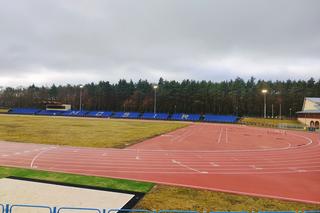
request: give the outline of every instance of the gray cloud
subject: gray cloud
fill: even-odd
[[[247,78],[251,76],[267,79],[306,79],[310,77],[320,78],[320,2],[316,0],[251,0],[227,1],[204,0],[200,1],[182,0],[140,0],[134,1],[130,0],[112,1],[103,0],[43,1],[39,0],[23,1],[0,1],[0,85],[27,85],[31,83],[41,84],[62,83],[84,83],[92,81],[107,80],[114,82],[120,78],[135,79],[141,78],[156,81],[160,76],[172,80],[180,80],[186,78],[217,81],[238,77]]]

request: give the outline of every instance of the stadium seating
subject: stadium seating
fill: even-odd
[[[88,115],[88,111],[78,111],[72,110],[70,111],[66,111],[61,113],[62,116],[70,116],[81,117],[86,116],[87,113]]]
[[[182,120],[189,121],[199,121],[201,116],[199,115],[201,114],[188,114],[176,113],[171,116],[171,120],[175,120],[184,121]]]
[[[111,117],[116,118],[127,118],[136,119],[140,117],[140,113],[136,112],[115,112],[113,116]]]
[[[39,109],[27,108],[13,108],[9,110],[9,113],[14,114],[22,114],[29,115],[33,115],[40,111]]]
[[[63,114],[62,113],[62,111],[50,110],[42,110],[38,112],[35,114],[40,115],[55,116]]]
[[[103,118],[111,117],[112,113],[113,112],[107,111],[91,111],[87,114],[85,115],[88,117],[105,117]]]
[[[227,115],[218,115],[206,114],[204,118],[204,121],[211,122],[218,122],[229,123],[233,123],[237,122],[238,118],[237,116]]]
[[[167,120],[169,116],[169,114],[165,113],[144,113],[141,118],[144,119],[152,119],[163,120]]]

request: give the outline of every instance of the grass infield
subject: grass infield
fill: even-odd
[[[149,210],[158,209],[168,209],[187,210],[208,211],[250,211],[267,211],[310,210],[320,210],[320,205],[286,201],[274,199],[256,197],[219,192],[217,192],[206,190],[201,190],[181,187],[177,187],[160,185],[157,185],[134,207],[140,209],[151,209]]]
[[[175,122],[165,122],[129,120],[118,120],[90,118],[80,118],[36,116],[0,115],[0,140],[4,140],[18,142],[25,142],[43,144],[65,145],[87,147],[110,148],[122,148],[155,136],[187,126],[187,124]]]
[[[40,180],[52,181],[62,183],[75,184],[87,186],[100,187],[121,190],[125,190],[129,191],[147,193],[155,184],[128,180],[108,178],[90,176],[86,176],[53,172],[40,171],[36,170],[4,167],[0,167],[0,178],[12,176],[23,178],[28,178]]]
[[[281,119],[261,118],[247,117],[245,117],[241,119],[241,122],[252,123],[254,123],[258,125],[275,125],[275,126],[279,124],[298,125],[296,126],[302,125],[298,120],[292,119]]]

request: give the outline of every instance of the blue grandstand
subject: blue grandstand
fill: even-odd
[[[229,123],[233,123],[237,122],[238,118],[237,116],[227,115],[220,115],[206,114],[204,117],[204,121],[209,122],[216,122]]]
[[[40,111],[39,109],[29,108],[13,108],[9,110],[9,113],[14,114],[20,114],[29,115],[33,115]]]
[[[199,121],[201,117],[201,115],[199,114],[186,114],[180,113],[176,113],[171,116],[171,120],[187,121]]]
[[[125,118],[138,119],[140,117],[140,113],[136,112],[115,112],[112,117],[115,118]]]
[[[83,117],[87,115],[88,113],[88,111],[82,111],[73,110],[69,111],[61,112],[61,115],[64,116],[70,116],[79,117]]]
[[[62,113],[62,111],[54,110],[42,110],[38,112],[35,114],[40,115],[55,116],[63,114]]]
[[[88,117],[101,117],[106,118],[111,117],[112,113],[113,112],[107,111],[91,111],[87,114],[85,115]]]
[[[144,113],[141,118],[144,119],[150,119],[163,120],[167,120],[169,116],[169,114],[167,113]]]

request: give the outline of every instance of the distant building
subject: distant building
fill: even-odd
[[[312,127],[319,129],[320,117],[320,98],[308,97],[307,96],[304,100],[302,111],[297,112],[298,118],[299,121],[307,126]]]

